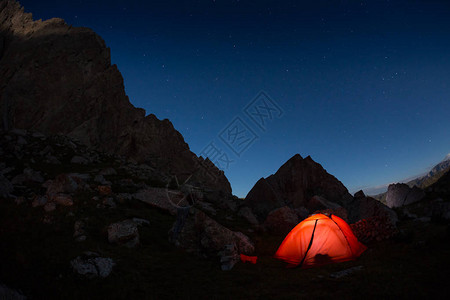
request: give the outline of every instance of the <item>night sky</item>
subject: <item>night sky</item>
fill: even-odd
[[[400,180],[425,171],[450,152],[450,1],[168,1],[70,1],[20,0],[26,11],[33,13],[35,19],[64,18],[69,25],[90,27],[100,35],[111,49],[112,63],[117,64],[124,78],[126,92],[133,104],[162,119],[169,118],[196,154],[208,153],[224,170],[236,195],[244,197],[258,179],[272,174],[288,159],[296,153],[311,157],[345,184],[351,192]]]

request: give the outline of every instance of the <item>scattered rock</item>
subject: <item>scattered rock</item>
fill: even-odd
[[[111,224],[108,227],[108,240],[110,243],[114,243],[127,246],[128,247],[134,247],[139,244],[139,234],[138,229],[136,223],[131,220],[125,220],[120,222]]]
[[[90,162],[87,158],[80,156],[75,155],[77,156],[72,157],[71,161],[70,162],[74,164],[79,164],[86,165]]]
[[[117,173],[115,169],[111,167],[107,168],[106,168],[102,170],[101,170],[99,174],[103,176],[117,175]]]
[[[189,252],[199,255],[205,255],[209,257],[217,257],[218,253],[224,249],[226,245],[235,244],[239,253],[250,255],[254,252],[254,245],[248,237],[242,233],[238,232],[234,232],[223,226],[208,216],[203,212],[195,208],[186,208],[182,211],[187,213],[183,222],[176,222],[169,233],[170,240],[180,247]]]
[[[49,199],[45,196],[36,196],[33,201],[32,203],[32,207],[34,207],[43,206],[47,204],[48,200]]]
[[[44,206],[44,211],[46,212],[50,212],[55,210],[56,208],[56,204],[53,202],[49,202],[51,203],[46,203]]]
[[[391,238],[398,232],[396,228],[386,216],[375,216],[365,219],[361,220],[355,223],[350,225],[353,232],[360,242],[369,243],[373,241],[380,241]]]
[[[107,197],[109,198],[105,198],[102,202],[102,204],[105,206],[103,207],[110,208],[116,208],[117,206],[114,200],[112,199],[114,198]]]
[[[173,215],[177,214],[177,206],[188,206],[188,202],[183,199],[184,195],[180,192],[175,190],[171,190],[162,188],[148,188],[139,191],[131,196],[136,199],[166,211]]]
[[[87,255],[79,256],[70,262],[73,269],[73,271],[90,279],[98,277],[105,278],[110,275],[115,264],[111,258],[96,257],[92,254]]]
[[[47,196],[51,199],[56,195],[60,193],[65,193],[70,194],[75,192],[78,188],[78,184],[74,177],[70,176],[67,174],[60,174],[53,180],[45,182],[43,186],[47,186],[47,193],[46,191]]]
[[[71,206],[73,205],[73,201],[71,196],[69,195],[63,194],[59,194],[52,197],[52,201],[53,201],[58,204],[62,206]]]
[[[41,173],[32,169],[28,168],[24,169],[23,173],[16,176],[11,180],[11,183],[15,185],[20,185],[24,183],[25,182],[33,182],[42,183],[44,182],[44,178],[42,177]]]
[[[97,183],[104,184],[102,183],[106,182],[106,180],[103,175],[99,174],[95,176],[94,181]]]
[[[218,253],[220,258],[221,268],[224,271],[228,271],[232,269],[236,263],[240,261],[240,256],[238,252],[238,250],[235,244],[227,244],[229,245],[225,245],[224,249]]]
[[[379,217],[379,218],[388,220],[394,226],[398,221],[398,217],[395,211],[373,198],[366,196],[362,191],[356,192],[354,198],[350,201],[348,201],[346,207],[348,211],[349,219],[348,217],[350,223],[354,223],[360,220],[367,219],[374,217]]]
[[[15,290],[8,287],[2,284],[0,284],[0,299],[9,300],[25,300],[28,298],[27,297],[23,295],[21,291]]]
[[[97,188],[100,195],[105,196],[111,195],[112,193],[112,191],[111,186],[107,186],[99,185]]]

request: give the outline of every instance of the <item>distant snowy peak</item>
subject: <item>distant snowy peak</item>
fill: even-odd
[[[413,179],[406,179],[398,182],[405,183],[411,187],[416,186],[421,188],[425,188],[437,181],[443,175],[450,170],[450,153],[445,156],[445,157],[442,161],[437,164],[428,172]],[[389,184],[368,188],[363,191],[369,195],[376,196],[381,199],[381,197],[386,191],[389,185]]]
[[[450,153],[448,154],[447,154],[443,161],[447,161],[450,160]]]

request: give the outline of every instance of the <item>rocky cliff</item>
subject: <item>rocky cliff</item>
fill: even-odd
[[[34,21],[31,14],[25,12],[15,0],[5,0],[0,2],[0,110],[3,129],[18,128],[40,131],[46,134],[64,134],[76,139],[88,146],[106,152],[123,155],[140,162],[144,162],[166,174],[177,175],[180,181],[194,174],[189,183],[231,194],[231,187],[224,174],[212,164],[206,164],[191,151],[181,135],[168,120],[160,120],[151,114],[146,116],[145,111],[132,105],[125,93],[123,79],[116,65],[111,65],[110,52],[102,38],[90,29],[73,27],[56,18],[44,21]]]

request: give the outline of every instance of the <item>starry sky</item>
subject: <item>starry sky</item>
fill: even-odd
[[[19,0],[27,12],[32,12],[35,19],[64,18],[69,25],[90,27],[100,35],[111,49],[112,63],[117,64],[124,78],[126,92],[133,104],[162,119],[168,118],[197,155],[207,155],[224,170],[237,196],[244,197],[258,179],[272,174],[294,154],[309,155],[343,183],[352,192],[401,180],[422,173],[445,157],[450,151],[450,1],[220,1],[110,1],[82,0],[52,1]]]

